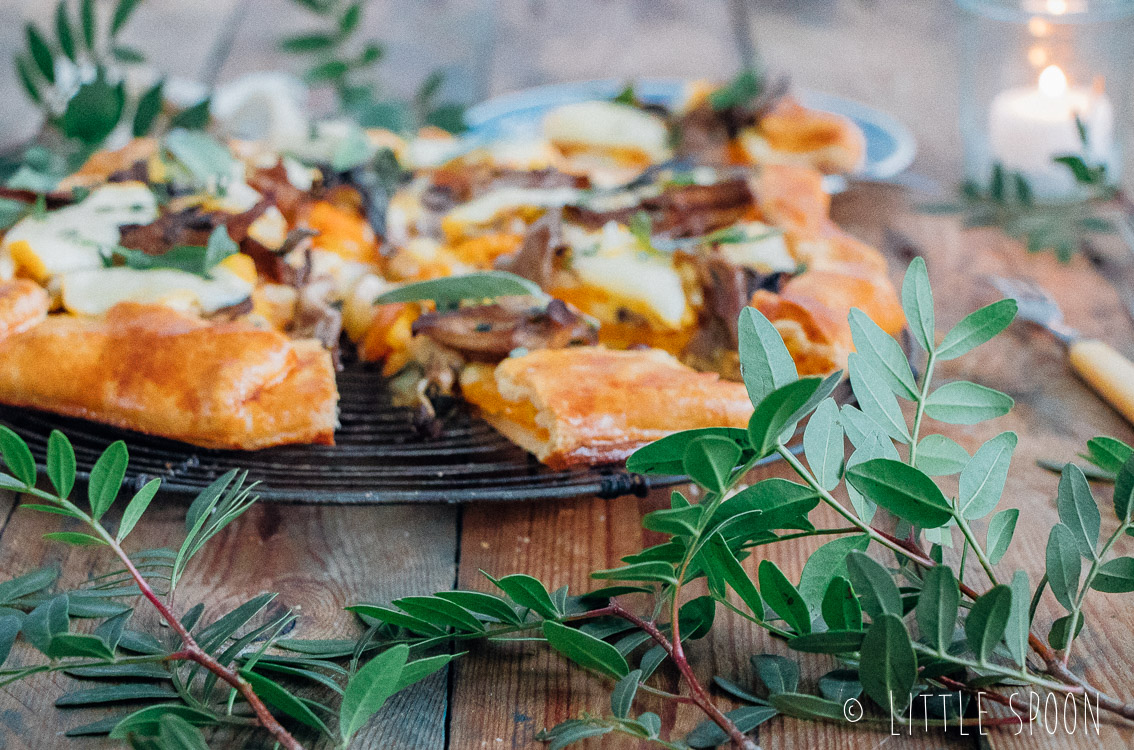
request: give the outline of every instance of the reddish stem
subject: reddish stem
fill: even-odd
[[[272,735],[282,747],[288,750],[304,750],[303,746],[278,722],[252,688],[250,684],[236,672],[221,664],[199,646],[188,631],[155,593],[127,555],[115,541],[109,543],[136,582],[142,594],[155,608],[163,619],[182,640],[182,648],[166,658],[171,661],[193,661],[209,671],[238,691],[253,710],[260,725]]]
[[[612,600],[607,609],[611,615],[627,620],[645,632],[666,651],[689,686],[692,693],[691,700],[697,706],[728,735],[734,747],[744,750],[759,750],[758,745],[745,735],[712,701],[704,687],[696,677],[683,651],[679,637],[675,637],[672,642],[658,629],[654,623],[644,619],[621,607],[617,602]],[[672,625],[676,634],[678,625],[676,621]]]

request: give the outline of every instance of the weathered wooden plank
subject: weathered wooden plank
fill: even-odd
[[[293,608],[300,618],[290,635],[300,638],[345,637],[359,630],[343,606],[358,601],[385,601],[398,596],[430,592],[451,586],[454,574],[456,510],[449,507],[397,507],[287,506],[257,505],[212,542],[196,557],[176,594],[175,609],[181,613],[200,600],[206,604],[206,620],[264,591],[280,592],[274,608]],[[98,711],[70,712],[51,708],[56,696],[79,685],[65,677],[41,678],[0,689],[0,744],[12,750],[54,746],[63,730],[100,717]],[[88,576],[114,568],[106,555],[90,548],[71,548],[41,540],[41,534],[61,528],[60,518],[17,509],[0,547],[0,571],[13,576],[45,564],[59,564],[65,572],[61,586],[78,584]],[[447,676],[441,672],[395,698],[360,736],[361,746],[440,748],[444,746]],[[159,500],[128,539],[129,550],[178,545],[184,532],[184,504]],[[240,747],[252,737],[246,733],[224,741]],[[22,649],[14,658],[29,659],[28,650]]]

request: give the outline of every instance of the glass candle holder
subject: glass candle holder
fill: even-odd
[[[1025,183],[1035,201],[1052,203],[1085,200],[1093,191],[1076,178],[1072,165],[1056,160],[1061,157],[1079,157],[1087,168],[1103,167],[1105,182],[1116,185],[1120,177],[1124,143],[1129,125],[1134,53],[1134,0],[956,0],[964,11],[961,32],[961,126],[964,143],[966,180],[987,189],[998,171],[1016,185]]]

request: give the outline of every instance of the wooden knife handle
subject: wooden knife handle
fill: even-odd
[[[1134,364],[1116,350],[1104,342],[1096,340],[1082,340],[1072,343],[1069,349],[1070,361],[1074,370],[1104,399],[1129,421],[1134,424]]]

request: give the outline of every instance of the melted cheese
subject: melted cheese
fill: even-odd
[[[181,310],[209,314],[226,307],[238,304],[249,298],[254,285],[239,272],[232,271],[222,263],[214,268],[210,279],[175,269],[151,269],[143,270],[124,267],[103,268],[74,271],[62,276],[62,301],[64,308],[73,313],[94,316],[103,314],[116,304],[126,301],[162,304]]]
[[[734,265],[750,268],[762,273],[785,272],[794,271],[797,264],[788,251],[783,233],[760,222],[743,222],[736,225],[751,240],[742,242],[718,244],[718,250],[724,258]]]
[[[0,244],[0,255],[9,257],[19,273],[23,273],[42,282],[53,276],[82,269],[96,269],[102,266],[100,249],[117,245],[121,238],[119,226],[130,224],[149,224],[157,218],[157,208],[153,193],[144,185],[136,181],[104,185],[94,190],[83,201],[45,214],[26,217],[9,230]]]
[[[455,208],[442,219],[442,228],[449,237],[459,237],[469,233],[477,228],[487,226],[510,214],[522,213],[527,209],[535,209],[536,214],[547,208],[560,207],[576,202],[581,197],[581,191],[574,188],[533,188],[505,187],[490,192]]]
[[[662,118],[627,105],[608,101],[585,101],[561,106],[550,112],[543,122],[544,135],[561,147],[593,149],[620,154],[634,161],[661,162],[672,156],[668,143],[668,131]]]

